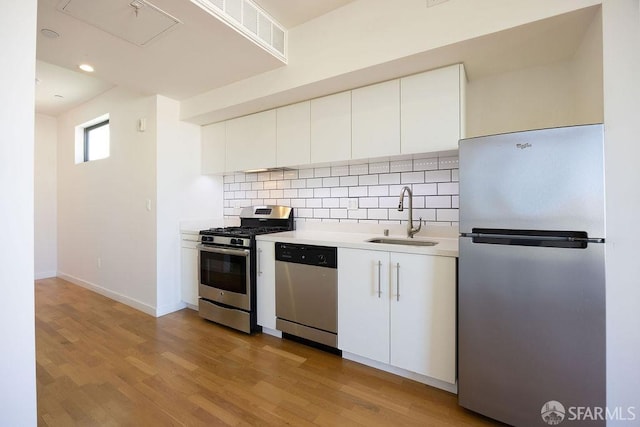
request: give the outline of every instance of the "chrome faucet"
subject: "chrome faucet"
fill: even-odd
[[[408,207],[409,212],[408,217],[407,233],[407,237],[413,238],[414,234],[418,233],[420,231],[422,224],[422,219],[420,216],[418,228],[413,228],[412,203],[412,193],[411,189],[406,185],[401,191],[399,200],[398,211],[402,212],[404,208],[403,204],[405,192],[408,193],[409,206]]]

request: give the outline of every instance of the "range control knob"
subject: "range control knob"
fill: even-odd
[[[318,262],[320,265],[324,265],[327,264],[327,260],[325,255],[323,254],[319,254],[318,257]]]

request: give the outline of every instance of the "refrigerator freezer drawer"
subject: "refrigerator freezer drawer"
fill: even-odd
[[[567,406],[605,407],[605,293],[604,244],[590,244],[584,249],[572,249],[531,246],[514,246],[474,243],[471,238],[460,237],[458,324],[459,372],[459,402],[462,406],[512,425],[542,425],[541,409],[545,402],[556,400]]]

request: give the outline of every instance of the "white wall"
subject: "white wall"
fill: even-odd
[[[58,270],[60,276],[151,314],[155,314],[156,299],[156,124],[155,97],[147,97],[119,88],[115,88],[81,106],[58,117]],[[74,158],[74,127],[106,113],[110,115],[111,148],[109,158],[75,165]],[[145,117],[147,124],[146,132],[137,132],[137,120]],[[146,210],[148,201],[152,210]]]
[[[157,258],[157,315],[162,315],[183,307],[180,292],[180,245],[179,222],[187,220],[205,220],[213,218],[222,218],[223,213],[222,206],[222,176],[201,176],[201,126],[179,121],[179,102],[162,96],[157,97]]]
[[[602,60],[602,30],[601,13],[597,13],[594,18],[574,56],[570,60],[493,75],[470,81],[467,85],[467,137],[577,124],[598,123],[603,122]]]
[[[0,85],[2,96],[0,104],[0,125],[2,132],[0,144],[0,221],[3,231],[0,241],[0,285],[4,302],[0,311],[0,339],[2,343],[0,354],[0,426],[36,426],[35,338],[34,330],[34,244],[34,196],[34,95],[36,30],[36,10],[37,4],[35,0],[24,0],[17,2],[6,2],[0,15],[0,43],[4,66],[0,68]]]
[[[35,195],[34,199],[35,219],[35,278],[38,279],[56,276],[57,268],[57,120],[53,117],[41,114],[37,114],[35,118],[35,180],[34,185]]]
[[[606,185],[607,216],[606,220],[607,328],[607,398],[609,408],[635,406],[636,421],[632,422],[619,420],[609,422],[608,426],[621,426],[638,425],[640,418],[640,337],[640,265],[638,261],[640,233],[638,226],[638,214],[640,210],[640,169],[637,164],[640,154],[640,85],[637,80],[640,75],[640,2],[636,0],[604,0],[603,5],[604,90]]]
[[[291,29],[288,35],[288,65],[205,93],[183,101],[181,117],[203,124],[215,122],[230,117],[220,117],[219,110],[227,109],[226,114],[242,115],[296,101],[396,77],[393,73],[401,66],[397,61],[467,40],[600,3],[600,0],[578,0],[566,1],[546,0],[524,1],[486,0],[452,0],[436,7],[427,8],[424,0],[405,0],[398,2],[383,0],[358,0],[330,13]],[[460,61],[448,57],[449,63],[432,63],[430,69]],[[403,70],[403,75],[429,69],[423,68]],[[319,89],[318,82],[323,82],[323,87]],[[294,91],[298,99],[292,98]],[[441,55],[447,50],[441,49]]]

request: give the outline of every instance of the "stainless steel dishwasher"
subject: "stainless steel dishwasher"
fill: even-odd
[[[276,328],[284,333],[299,337],[337,349],[337,251],[335,247],[282,243],[276,242],[275,247],[276,317]]]

